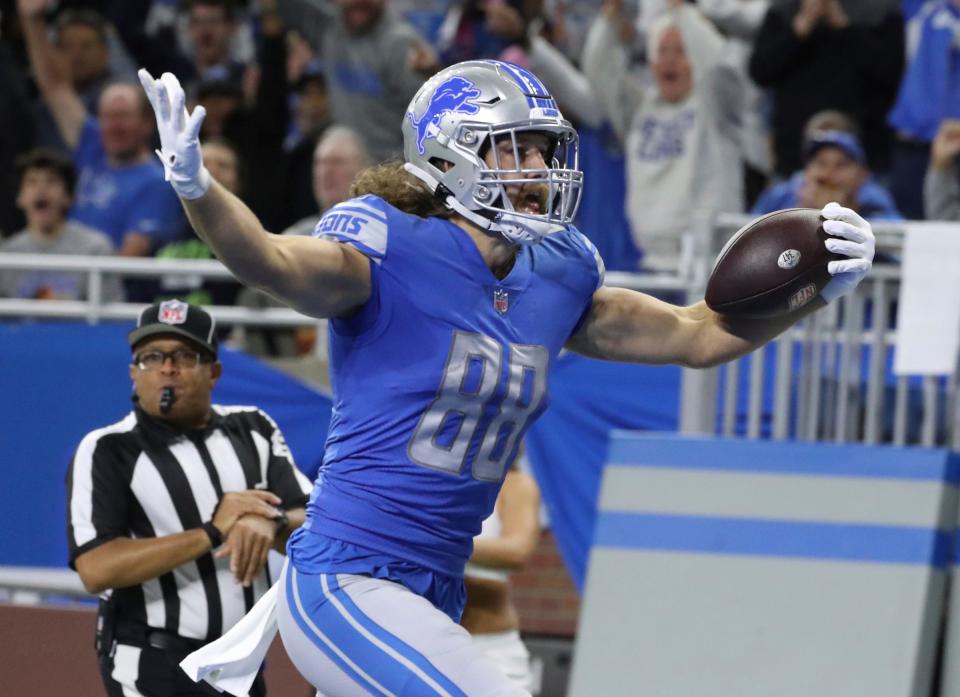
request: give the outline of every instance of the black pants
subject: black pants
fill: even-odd
[[[128,697],[134,693],[143,697],[225,697],[229,693],[221,693],[204,681],[197,683],[192,681],[180,667],[179,663],[187,654],[181,655],[152,647],[142,648],[119,644],[113,656],[100,657],[100,669],[108,697]],[[266,697],[265,681],[261,670],[250,690],[250,697]]]

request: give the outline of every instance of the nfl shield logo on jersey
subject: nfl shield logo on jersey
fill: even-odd
[[[188,308],[188,304],[179,300],[174,299],[162,302],[159,309],[158,318],[160,322],[171,325],[179,324],[183,324],[186,320]]]
[[[501,315],[507,312],[509,305],[509,300],[508,291],[498,288],[494,290],[494,308]]]

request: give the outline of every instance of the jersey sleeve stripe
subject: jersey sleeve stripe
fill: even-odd
[[[313,232],[313,236],[349,244],[376,261],[382,260],[386,255],[389,217],[385,202],[375,196],[363,196],[339,203],[324,213],[318,222]]]
[[[370,216],[379,220],[385,224],[388,220],[385,212],[358,200],[351,201],[338,204],[329,210],[346,211],[351,211]]]
[[[348,244],[372,259],[377,264],[382,263],[386,250],[386,241],[387,233],[385,225],[383,231],[383,236],[381,240],[371,240],[372,244],[369,244],[354,237],[340,233],[321,233],[315,236],[325,240],[331,240]]]

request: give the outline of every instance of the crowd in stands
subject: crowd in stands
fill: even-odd
[[[790,206],[820,207],[834,199],[875,220],[960,219],[960,0],[95,0],[18,0],[2,5],[0,32],[0,252],[211,258],[210,250],[194,236],[154,154],[157,128],[134,71],[142,66],[156,76],[168,70],[180,77],[191,103],[207,108],[201,136],[205,163],[215,179],[240,196],[270,229],[283,234],[309,234],[321,211],[347,197],[352,176],[365,165],[400,156],[405,107],[425,78],[444,65],[471,58],[497,58],[527,66],[542,78],[579,129],[586,188],[578,222],[614,270],[682,271],[701,248],[718,212],[763,213]],[[192,283],[180,276],[105,286],[105,298],[145,302],[175,295],[199,304],[268,303],[230,283]],[[28,270],[0,271],[0,295],[7,297],[83,299],[87,290],[82,275]]]

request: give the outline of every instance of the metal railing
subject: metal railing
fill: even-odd
[[[65,599],[78,602],[91,601],[96,597],[85,590],[78,574],[73,570],[41,567],[0,566],[0,601],[21,605],[37,605],[56,599]]]
[[[77,255],[7,254],[0,256],[0,269],[19,270],[41,270],[81,273],[87,275],[87,291],[85,300],[43,300],[0,298],[0,316],[18,316],[83,319],[91,322],[136,319],[144,304],[105,301],[102,291],[104,275],[115,275],[127,278],[167,278],[217,280],[233,280],[233,276],[219,261],[186,259],[180,260]],[[296,326],[318,321],[287,308],[255,308],[236,306],[214,305],[209,308],[219,323],[227,325],[260,325],[273,327]]]
[[[144,303],[112,302],[106,300],[103,293],[104,278],[109,275],[125,278],[161,278],[177,285],[187,285],[186,281],[209,280],[235,280],[231,272],[217,260],[141,258],[77,255],[17,254],[0,254],[0,269],[27,271],[42,270],[84,274],[86,278],[86,294],[83,300],[50,300],[0,298],[0,317],[20,317],[85,320],[90,323],[114,320],[136,320]],[[209,305],[205,307],[216,318],[218,325],[240,327],[282,328],[315,324],[318,328],[315,355],[326,357],[326,320],[318,320],[286,307],[252,307],[240,305]],[[686,292],[688,281],[679,274],[645,274],[608,272],[606,284],[651,292]]]
[[[896,338],[896,326],[885,319],[895,316],[900,284],[900,268],[896,261],[903,251],[904,227],[896,224],[874,224],[878,249],[890,262],[877,264],[858,290],[795,326],[766,349],[717,369],[702,371],[684,370],[679,428],[683,432],[825,441],[960,446],[956,371],[949,378],[900,376],[891,381],[887,368]],[[104,301],[102,290],[105,276],[225,280],[234,276],[216,260],[183,260],[29,254],[0,256],[0,269],[47,270],[86,274],[88,295],[84,301],[0,299],[0,317],[73,318],[93,322],[136,319],[143,304]],[[703,272],[712,259],[697,259],[690,268],[671,274],[607,272],[607,285],[694,299],[702,297],[705,280]],[[319,322],[286,307],[209,306],[219,324],[236,326],[289,327]],[[717,219],[707,246],[712,254],[751,217],[725,215]],[[326,355],[325,341],[317,341],[317,354]]]

